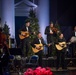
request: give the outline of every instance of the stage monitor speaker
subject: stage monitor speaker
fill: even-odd
[[[9,48],[9,51],[11,55],[22,55],[22,52],[20,48]]]

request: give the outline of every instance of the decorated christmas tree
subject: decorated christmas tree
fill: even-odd
[[[37,35],[36,35],[39,31],[39,27],[40,29],[38,22],[38,18],[36,17],[36,13],[32,10],[30,10],[28,19],[26,20],[29,20],[31,24],[30,25],[30,26],[32,29],[33,34],[35,31],[35,34],[31,35],[30,34],[31,43],[32,41]],[[31,46],[30,48],[29,55],[35,54],[32,52]]]
[[[9,29],[10,29],[6,23],[6,21],[3,28],[4,35],[5,33],[8,37],[9,33]]]
[[[30,10],[29,14],[29,18],[26,20],[30,20],[31,24],[30,27],[31,25],[32,31],[33,32],[35,32],[35,34],[39,32],[39,27],[40,29],[38,22],[38,20],[34,11],[32,10]],[[30,36],[31,40],[32,41],[36,36],[37,35],[32,35]]]
[[[6,21],[3,28],[3,32],[6,36],[7,41],[6,39],[6,41],[9,46],[9,40],[10,32],[9,34],[10,30],[9,32],[10,29],[7,24]]]

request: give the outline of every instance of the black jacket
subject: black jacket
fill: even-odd
[[[75,36],[75,31],[73,31],[72,34],[72,36]]]
[[[31,46],[35,48],[35,44],[40,44],[39,39],[36,37],[31,44]],[[43,39],[44,38],[41,38],[41,42],[44,46],[45,44],[45,43]]]
[[[26,26],[23,26],[21,30],[19,31],[27,31]],[[30,26],[29,25],[28,30],[31,34],[32,31]]]
[[[56,37],[57,36],[55,32],[53,30],[53,34],[50,34],[50,26],[47,26],[45,29],[45,35],[47,35],[47,42],[49,43],[53,41],[52,38],[52,37]]]

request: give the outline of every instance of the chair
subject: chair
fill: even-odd
[[[13,72],[16,68],[14,64],[15,56],[14,55],[10,55],[9,58],[9,62],[8,64],[10,71],[12,70]]]
[[[32,55],[29,59],[27,63],[26,61],[26,66],[29,67],[37,67],[38,65],[38,59],[39,59],[38,55]]]

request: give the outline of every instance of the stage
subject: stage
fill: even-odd
[[[51,69],[54,75],[76,75],[76,67],[67,67],[67,70],[62,70],[61,67],[58,71],[54,68],[56,67],[51,67]],[[15,72],[11,72],[11,75],[19,75],[19,72]],[[23,72],[21,72],[20,71],[21,75],[23,75]],[[25,67],[24,72],[26,69]]]
[[[43,58],[43,62],[42,63],[44,64],[42,65],[43,67],[50,67],[51,71],[54,73],[54,75],[76,75],[76,64],[75,63],[76,63],[76,58],[67,58],[65,60],[67,65],[67,69],[63,69],[60,67],[59,70],[56,70],[56,66],[55,66],[56,65],[56,58],[54,57]],[[13,70],[12,69],[10,69],[10,73],[11,75],[19,75],[20,72],[20,75],[23,75],[24,72],[30,67],[25,66],[25,62],[26,62],[26,60],[28,60],[28,58],[22,58],[21,60],[18,60],[18,62],[20,62],[23,61],[22,64],[19,63],[20,65],[19,66],[21,65],[21,66],[23,66],[23,67],[21,67],[21,69],[18,67],[18,64],[16,64],[16,67],[13,68]],[[30,66],[33,69],[37,68],[34,66],[32,67],[32,66]],[[24,66],[23,65],[24,64]],[[16,61],[17,61],[17,60]]]
[[[43,58],[42,58],[42,67],[50,67],[50,69],[52,70],[53,73],[54,73],[54,75],[76,75],[76,57],[72,58],[71,57],[67,57],[65,58],[65,62],[67,66],[67,69],[65,69],[64,70],[60,67],[59,70],[56,70],[56,56],[53,56],[53,57],[47,57],[47,56],[43,56]],[[36,66],[27,66],[26,63],[29,60],[30,56],[26,58],[26,57],[23,57],[21,56],[21,50],[20,49],[12,49],[12,50],[10,50],[10,53],[13,55],[14,54],[15,58],[12,61],[11,65],[10,65],[11,67],[10,67],[10,73],[11,75],[19,75],[19,73],[22,73],[20,75],[23,75],[23,74],[28,68],[31,67],[32,69],[35,69],[36,68]],[[14,53],[14,52],[16,52]],[[13,52],[12,51],[13,51]],[[13,54],[12,54],[13,53]],[[18,54],[18,55],[17,55]],[[19,56],[20,56],[20,57]],[[11,65],[12,65],[12,66]]]
[[[56,65],[56,57],[49,57],[47,58],[43,58],[43,65],[44,67],[48,66],[51,67],[55,67]],[[67,66],[68,67],[76,67],[76,58],[70,58],[66,57],[65,59],[65,63]]]

